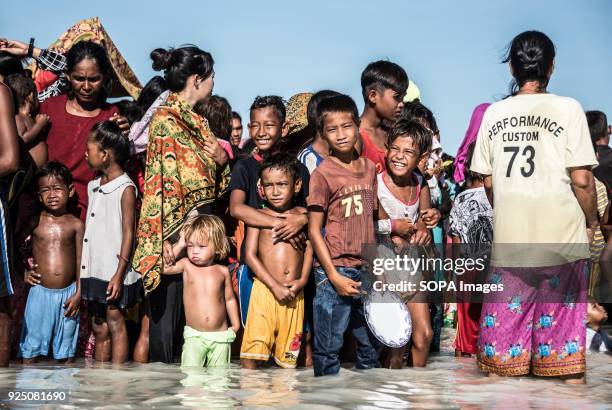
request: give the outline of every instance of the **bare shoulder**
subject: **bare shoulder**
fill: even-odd
[[[211,265],[211,266],[207,268],[209,269],[216,274],[217,274],[226,278],[230,276],[229,270],[227,266],[222,265],[218,264]]]
[[[71,214],[67,214],[63,217],[67,218],[65,220],[67,224],[69,224],[76,230],[83,230],[85,225],[84,225],[83,221],[79,218],[78,218]]]

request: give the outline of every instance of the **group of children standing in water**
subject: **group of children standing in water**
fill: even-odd
[[[390,61],[377,61],[368,65],[360,76],[365,109],[360,116],[353,98],[331,90],[299,94],[287,103],[279,96],[257,97],[251,106],[246,145],[240,139],[242,120],[222,97],[212,96],[214,72],[211,55],[194,47],[153,51],[153,67],[165,72],[145,86],[137,102],[122,102],[117,109],[103,102],[110,64],[100,46],[90,42],[78,43],[68,52],[66,74],[71,86],[67,95],[54,97],[39,108],[35,83],[18,69],[9,75],[9,54],[36,57],[50,53],[15,41],[0,40],[2,76],[12,95],[17,132],[36,168],[22,194],[38,201],[40,212],[28,215],[23,208],[14,238],[28,288],[18,353],[25,364],[52,353],[54,359],[71,361],[76,357],[80,315],[86,312],[95,340],[95,360],[123,363],[131,356],[125,312],[141,301],[141,329],[132,358],[138,361],[155,360],[160,349],[169,363],[177,349],[183,366],[226,366],[232,357],[232,344],[239,339],[241,366],[252,370],[272,359],[279,367],[294,368],[302,356],[317,376],[339,373],[343,351],[356,345],[355,366],[361,369],[379,367],[426,366],[437,325],[429,303],[408,302],[413,328],[409,352],[395,347],[381,356],[382,347],[367,327],[362,298],[364,246],[376,243],[378,235],[388,235],[396,251],[432,243],[491,244],[494,236],[494,210],[491,205],[491,170],[480,175],[471,169],[472,158],[477,156],[481,169],[488,151],[474,143],[487,105],[477,107],[455,171],[443,166],[439,131],[431,111],[418,101],[404,101],[410,84],[405,69]],[[475,303],[458,303],[457,355],[478,354],[490,359],[489,350],[478,345],[481,311]],[[88,118],[74,134],[48,139],[49,125],[69,130],[69,125],[56,123],[52,111],[58,102],[67,114]],[[542,79],[514,62],[514,75],[523,85]],[[175,348],[177,324],[182,324],[184,310],[183,349]],[[581,166],[592,160],[586,150],[570,166]],[[7,260],[3,260],[6,296],[11,294]],[[535,47],[524,42],[517,36],[512,46]],[[76,200],[83,205],[81,213],[73,211]],[[538,42],[544,34],[529,32]],[[497,373],[490,360],[486,371]],[[571,371],[581,369],[576,358]],[[178,291],[180,301],[171,298]]]

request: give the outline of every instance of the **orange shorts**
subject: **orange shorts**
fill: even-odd
[[[240,358],[267,361],[271,354],[278,365],[285,368],[295,368],[300,348],[303,328],[304,306],[303,292],[300,292],[289,304],[280,304],[271,291],[262,282],[255,278],[251,294],[247,319],[241,349]]]

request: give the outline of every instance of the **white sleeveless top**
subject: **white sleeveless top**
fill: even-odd
[[[83,243],[80,274],[81,279],[92,278],[109,281],[115,273],[119,262],[118,254],[120,254],[122,238],[122,223],[121,200],[123,192],[128,186],[133,186],[137,193],[135,185],[126,173],[101,186],[99,177],[88,183],[88,203],[86,225]],[[139,279],[140,275],[131,269],[131,264],[128,264],[128,272],[125,276],[124,285],[130,285]]]
[[[416,184],[416,196],[414,202],[408,203],[403,201],[394,196],[387,186],[384,180],[384,176],[387,172],[385,171],[377,175],[378,197],[380,204],[391,219],[408,218],[414,223],[418,219],[419,213],[419,202],[421,186],[423,182],[423,177],[416,173],[412,172],[412,177]]]

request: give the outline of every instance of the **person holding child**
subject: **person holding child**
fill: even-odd
[[[273,229],[251,226],[247,228],[245,261],[255,276],[249,304],[249,314],[247,318],[240,356],[243,368],[255,369],[258,362],[269,360],[271,352],[277,365],[286,368],[294,368],[299,355],[302,337],[304,314],[304,288],[308,282],[313,258],[313,253],[309,241],[302,247],[294,248],[287,242],[276,240]],[[269,156],[260,166],[260,178],[266,207],[257,211],[275,217],[291,214],[302,215],[306,214],[306,208],[295,206],[294,197],[300,192],[301,184],[299,163],[295,159],[282,154]]]

